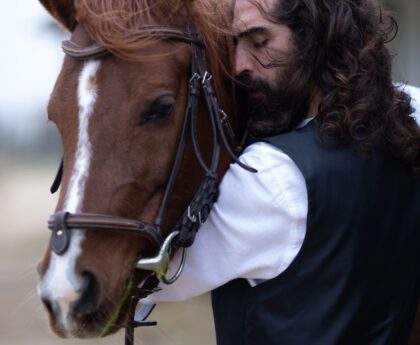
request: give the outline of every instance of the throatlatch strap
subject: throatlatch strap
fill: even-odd
[[[50,188],[51,195],[52,194],[54,194],[59,188],[61,184],[63,172],[63,157],[60,164],[53,182]]]

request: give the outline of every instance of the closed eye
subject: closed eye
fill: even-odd
[[[264,39],[266,40],[257,41],[253,42],[253,48],[256,49],[260,49],[266,47],[269,41],[268,39]]]

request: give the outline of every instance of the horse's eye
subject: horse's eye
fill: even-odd
[[[168,117],[172,114],[174,108],[174,104],[170,103],[166,100],[156,100],[152,105],[148,111],[142,116],[141,122],[144,123],[153,122],[157,121],[162,120]]]

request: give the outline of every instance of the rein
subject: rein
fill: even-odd
[[[217,100],[211,81],[213,76],[208,72],[203,42],[194,27],[186,32],[176,27],[155,25],[140,27],[141,33],[148,37],[181,42],[189,44],[192,50],[191,73],[188,88],[188,96],[182,128],[174,162],[156,218],[152,224],[143,221],[107,215],[87,214],[72,214],[65,212],[59,212],[50,216],[48,226],[52,233],[50,244],[54,253],[61,255],[65,253],[70,243],[72,230],[81,229],[97,231],[126,232],[143,236],[157,248],[158,253],[155,257],[142,259],[137,262],[136,269],[152,271],[151,275],[147,278],[141,286],[135,288],[131,299],[129,323],[126,327],[125,345],[133,345],[134,327],[157,324],[145,321],[154,306],[146,305],[135,315],[135,308],[139,300],[156,291],[160,281],[166,284],[171,284],[177,280],[181,273],[185,262],[185,249],[193,244],[197,232],[202,224],[206,219],[218,195],[216,184],[217,173],[222,143],[234,162],[250,172],[256,172],[256,170],[241,163],[232,150],[225,132],[229,135],[230,142],[234,141],[233,133],[226,113],[220,109]],[[195,155],[200,165],[205,172],[205,176],[191,201],[171,232],[165,237],[161,228],[166,215],[170,198],[178,175],[185,149],[188,132],[190,132]],[[197,115],[198,99],[203,94],[207,105],[213,138],[211,163],[207,165],[201,152],[197,134]],[[105,49],[95,44],[87,47],[82,47],[70,41],[64,41],[62,47],[65,54],[73,58],[82,60],[98,58],[111,53]],[[170,253],[172,247],[182,248],[183,252],[181,264],[174,276],[170,278],[166,277],[169,265]],[[57,191],[61,183],[63,168],[63,159],[51,188],[52,193]]]

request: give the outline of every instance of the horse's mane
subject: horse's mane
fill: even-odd
[[[229,96],[231,92],[227,76],[231,75],[231,68],[232,48],[230,32],[231,20],[231,10],[229,0],[105,0],[78,0],[76,3],[77,21],[82,24],[94,41],[122,59],[133,61],[140,61],[156,57],[156,50],[151,49],[158,38],[143,32],[138,28],[147,25],[160,24],[177,26],[187,29],[188,22],[192,22],[201,34],[205,45],[208,66],[214,78],[214,85],[221,104],[229,101]],[[224,95],[228,99],[223,99]]]

